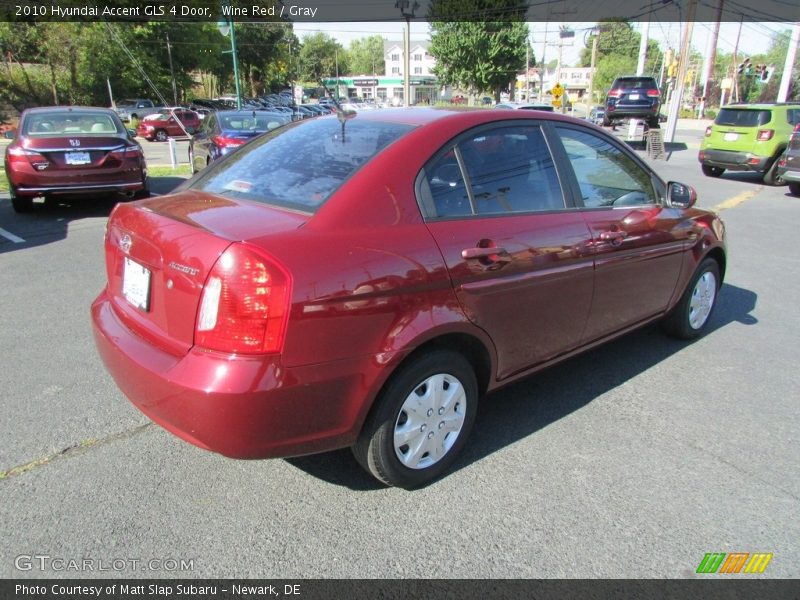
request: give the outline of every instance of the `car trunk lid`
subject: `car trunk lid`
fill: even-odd
[[[204,285],[216,261],[233,242],[257,238],[299,227],[308,217],[272,207],[189,190],[183,193],[130,204],[120,204],[110,216],[106,239],[106,262],[109,293],[117,313],[133,331],[165,350],[178,355],[186,353],[193,346],[197,313]]]
[[[28,159],[37,170],[57,171],[68,171],[77,169],[94,168],[117,168],[124,157],[124,151],[129,145],[123,138],[114,136],[91,136],[79,135],[71,136],[67,133],[64,137],[42,138],[27,138],[22,147],[29,152]],[[43,156],[46,162],[42,161]]]

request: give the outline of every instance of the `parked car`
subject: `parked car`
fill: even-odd
[[[284,113],[265,111],[218,111],[207,117],[200,128],[191,138],[188,151],[190,164],[194,173],[201,170],[214,161],[230,153],[256,136],[291,122],[291,116]]]
[[[631,118],[644,119],[650,128],[658,128],[660,123],[659,116],[661,101],[661,93],[655,78],[644,76],[625,76],[616,78],[606,96],[605,109],[605,114],[603,118],[603,126],[610,126],[620,121]]]
[[[783,183],[778,174],[778,162],[787,146],[794,127],[800,122],[800,103],[732,104],[721,108],[712,125],[706,128],[705,136],[701,143],[698,159],[704,174],[711,177],[720,177],[726,170],[756,172],[761,174],[764,183],[768,185],[778,185]]]
[[[604,107],[596,106],[592,108],[588,116],[588,120],[595,124],[601,125],[603,123],[606,112]]]
[[[796,196],[800,196],[800,123],[795,126],[786,150],[778,163],[778,169],[777,174],[780,179],[788,184],[791,193]]]
[[[200,127],[201,121],[200,116],[195,111],[181,108],[168,108],[143,118],[137,127],[136,134],[150,141],[166,142],[169,137],[189,137]]]
[[[114,110],[123,122],[127,122],[133,119],[141,119],[151,114],[158,113],[163,107],[155,104],[152,100],[146,99],[127,99],[116,103]]]
[[[656,320],[679,338],[696,338],[708,327],[726,267],[724,227],[717,214],[695,208],[696,193],[688,186],[663,180],[623,142],[583,121],[552,113],[418,109],[401,113],[388,109],[303,120],[264,134],[187,182],[178,193],[115,207],[104,238],[108,281],[91,310],[97,347],[104,363],[123,392],[147,416],[184,440],[231,457],[254,458],[293,456],[351,446],[359,463],[383,483],[413,488],[444,474],[468,440],[480,396],[558,361]]]
[[[509,102],[503,102],[495,105],[495,109],[531,110],[536,110],[549,112],[553,112],[554,108],[552,105],[537,103]]]
[[[128,132],[115,112],[109,109],[84,107],[45,107],[25,110],[21,116],[18,128],[5,152],[5,172],[9,182],[12,205],[16,212],[27,212],[33,209],[33,198],[40,197],[70,196],[74,198],[95,194],[122,193],[130,196],[144,197],[148,195],[147,168],[141,147]]]

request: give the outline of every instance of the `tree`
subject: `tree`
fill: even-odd
[[[441,84],[459,87],[469,92],[471,104],[479,92],[492,91],[498,100],[500,92],[509,89],[516,78],[518,72],[525,68],[528,27],[524,20],[526,3],[522,0],[433,0],[428,17],[431,22],[431,42],[429,51],[437,60],[434,70]],[[487,20],[474,20],[484,14]]]
[[[321,78],[329,77],[348,72],[346,51],[336,40],[324,33],[320,32],[308,36],[303,39],[300,52],[299,65],[300,76],[303,81],[318,83]]]
[[[348,73],[355,74],[370,74],[381,75],[385,74],[384,38],[380,35],[376,35],[358,40],[353,40],[348,51],[349,63]]]

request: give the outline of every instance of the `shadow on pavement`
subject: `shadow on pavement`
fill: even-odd
[[[456,462],[450,472],[465,468],[478,461],[543,429],[649,369],[686,347],[688,343],[665,336],[657,325],[652,325],[608,343],[486,396],[479,406],[475,427],[461,457]],[[381,485],[359,467],[348,448],[323,454],[287,459],[289,463],[313,476],[328,482],[361,491],[382,489]],[[757,293],[725,283],[720,291],[719,302],[709,324],[708,334],[733,322],[754,326],[758,321],[752,314],[757,302]]]
[[[70,223],[82,219],[102,217],[107,218],[113,208],[123,197],[119,196],[99,197],[53,198],[44,203],[36,203],[32,212],[21,214],[15,213],[8,198],[0,199],[0,227],[25,241],[17,243],[0,235],[0,254],[48,244],[67,238]],[[151,190],[153,194],[167,194],[186,180],[181,177],[153,177],[150,182]]]

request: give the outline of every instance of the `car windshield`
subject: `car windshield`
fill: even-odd
[[[135,107],[136,105],[136,101],[134,100],[124,100],[117,102],[116,105],[118,108]]]
[[[241,198],[313,212],[351,176],[384,148],[412,129],[409,125],[351,119],[343,125],[336,119],[324,118],[319,120],[299,122],[266,134],[251,146],[235,153],[199,178],[189,188],[216,194]]]
[[[715,119],[715,125],[750,127],[754,127],[766,124],[770,121],[770,111],[766,110],[743,109],[733,108],[722,108]]]
[[[220,120],[221,128],[225,130],[246,131],[266,131],[277,127],[288,122],[288,118],[280,114],[256,114],[249,113],[245,114],[220,115]]]
[[[620,79],[616,81],[614,88],[622,89],[639,88],[643,88],[654,89],[658,87],[652,78],[630,78],[628,79]]]
[[[90,112],[65,112],[48,112],[29,115],[25,120],[22,133],[27,136],[40,137],[56,137],[66,135],[90,135],[117,134],[123,132],[111,115],[101,112],[94,113]]]

